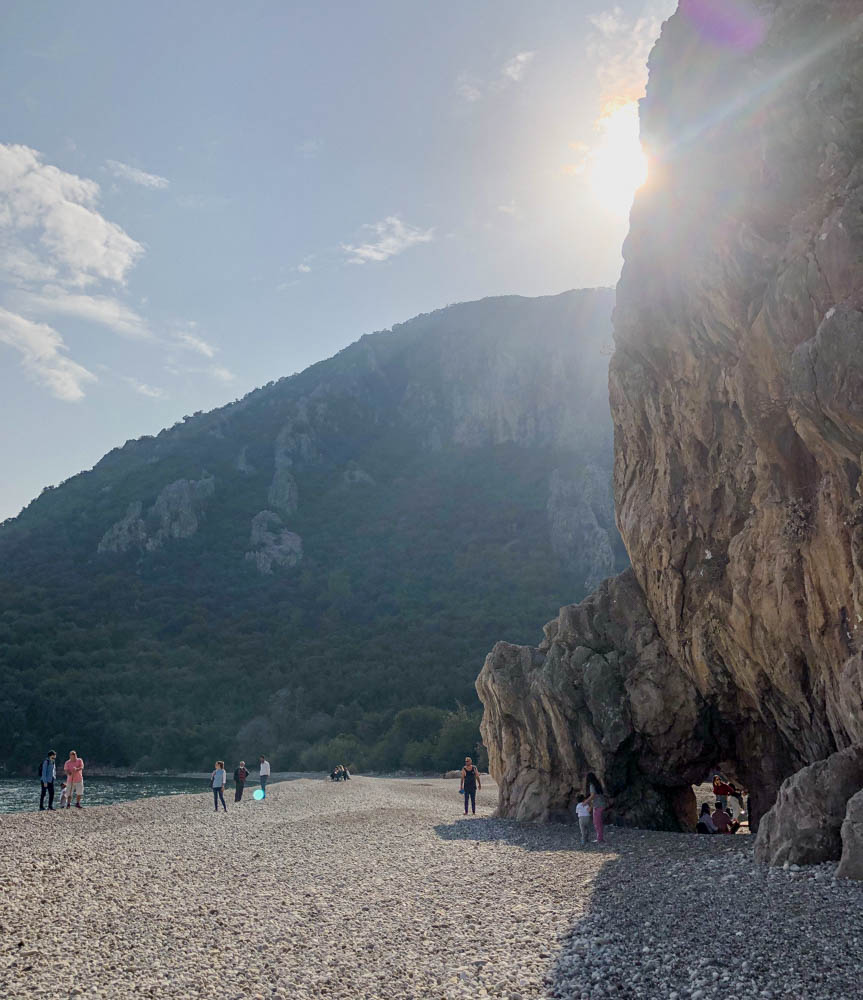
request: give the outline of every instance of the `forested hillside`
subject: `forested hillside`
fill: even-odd
[[[48,745],[78,748],[88,761],[145,768],[205,766],[216,756],[269,754],[278,768],[319,768],[341,759],[363,768],[441,768],[478,741],[479,706],[472,686],[485,653],[496,640],[534,641],[535,625],[627,563],[613,520],[611,490],[612,432],[607,400],[607,353],[613,292],[589,289],[541,299],[507,297],[449,307],[362,339],[328,361],[255,391],[241,400],[110,452],[93,469],[45,491],[21,515],[0,525],[0,762],[9,770],[30,765]]]

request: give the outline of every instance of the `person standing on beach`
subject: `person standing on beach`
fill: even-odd
[[[245,761],[240,761],[239,765],[235,770],[234,774],[235,788],[235,802],[241,801],[243,794],[245,784],[249,773],[245,766]]]
[[[43,761],[41,766],[40,775],[41,789],[39,810],[43,811],[45,807],[44,804],[46,793],[48,797],[48,810],[53,812],[53,804],[55,791],[54,786],[56,775],[56,755],[55,751],[51,750]]]
[[[604,811],[608,803],[602,784],[593,772],[589,772],[587,776],[586,802],[592,808],[593,822],[597,837],[597,843],[604,843]]]
[[[266,788],[270,775],[270,764],[264,755],[260,755],[260,768],[259,772],[260,776],[260,785],[265,797],[266,797]]]
[[[214,811],[218,812],[219,803],[220,801],[224,811],[227,812],[224,796],[224,790],[227,780],[227,776],[223,760],[219,760],[215,762],[215,768],[211,776],[211,785],[214,797]]]
[[[468,809],[469,799],[472,809],[472,814],[476,815],[476,794],[477,790],[481,790],[481,784],[477,768],[472,761],[472,757],[466,757],[464,766],[461,772],[461,788],[464,794],[464,814],[468,815]]]
[[[76,808],[82,808],[82,798],[84,789],[83,776],[84,763],[74,750],[70,750],[68,759],[64,764],[64,770],[67,780],[67,794],[66,809],[70,808],[74,799],[78,799],[75,803]]]
[[[577,796],[576,814],[578,821],[582,848],[588,845],[590,838],[591,814],[590,806],[586,803],[586,798],[582,793]]]

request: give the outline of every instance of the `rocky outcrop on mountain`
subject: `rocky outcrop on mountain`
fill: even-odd
[[[614,573],[616,564],[615,551],[617,532],[614,522],[614,506],[611,481],[604,471],[586,463],[581,469],[569,471],[555,468],[550,478],[547,508],[552,548],[565,565],[581,567],[586,573],[584,585],[587,590],[592,590]]]
[[[284,527],[280,516],[273,511],[263,510],[252,518],[249,544],[251,549],[245,553],[245,559],[254,563],[260,573],[267,574],[271,573],[274,567],[295,567],[302,559],[302,540],[300,536]]]
[[[710,722],[702,749],[674,762],[681,781],[698,760],[722,765],[752,792],[754,826],[789,774],[863,738],[861,639],[863,632],[863,498],[860,475],[863,434],[863,85],[860,56],[863,0],[773,0],[755,5],[681,2],[650,57],[650,81],[641,109],[642,137],[652,161],[651,179],[635,200],[615,312],[615,346],[608,376],[615,433],[616,518],[650,617],[671,661],[693,686]],[[516,808],[519,764],[500,745],[491,751],[503,778],[503,810]],[[545,711],[559,711],[568,673],[549,686],[533,688]],[[481,683],[490,738],[499,730],[487,683]],[[557,777],[548,777],[543,799],[558,801]],[[613,794],[627,784],[607,771]],[[519,745],[529,745],[531,719]],[[640,760],[622,744],[634,768]]]
[[[783,782],[775,803],[761,823],[755,845],[755,860],[772,865],[795,864],[818,864],[828,861],[838,861],[842,855],[844,822],[850,799],[863,789],[863,746],[854,746],[835,753],[802,769]]]
[[[204,503],[213,496],[215,489],[215,479],[206,475],[199,480],[179,479],[167,485],[161,490],[152,506],[144,514],[142,502],[136,501],[130,504],[125,515],[105,532],[97,548],[99,554],[127,552],[130,548],[137,547],[150,551],[158,550],[169,539],[189,538],[197,532]]]

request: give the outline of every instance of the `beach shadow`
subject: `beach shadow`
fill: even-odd
[[[567,852],[585,850],[581,847],[578,828],[571,824],[556,824],[550,825],[526,823],[492,817],[465,817],[446,824],[439,824],[434,827],[435,834],[442,839],[469,842],[501,842],[520,847],[527,851],[554,851]],[[608,851],[610,846],[593,846],[593,851]]]

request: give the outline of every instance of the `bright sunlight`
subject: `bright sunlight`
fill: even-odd
[[[597,202],[608,212],[622,216],[628,215],[635,193],[646,182],[648,171],[647,159],[639,140],[638,104],[635,100],[616,107],[603,115],[597,123],[597,129],[600,134],[598,141],[589,154],[585,166],[585,173]]]

